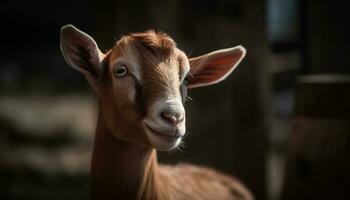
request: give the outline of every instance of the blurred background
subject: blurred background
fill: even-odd
[[[123,35],[153,28],[170,34],[185,53],[195,56],[215,50],[242,44],[247,50],[247,56],[230,77],[220,84],[188,91],[193,100],[186,105],[188,118],[187,127],[190,134],[186,139],[183,151],[160,154],[159,162],[168,163],[188,162],[213,167],[237,177],[250,188],[258,200],[271,199],[350,199],[348,188],[350,184],[350,125],[349,120],[350,84],[350,6],[346,5],[346,1],[276,0],[247,1],[243,0],[171,0],[155,1],[128,0],[88,1],[83,0],[41,1],[29,1],[9,0],[0,2],[1,29],[0,80],[0,199],[88,199],[90,156],[97,112],[97,99],[83,76],[72,69],[65,62],[59,48],[60,26],[70,23],[90,34],[97,42],[101,50],[106,51]]]

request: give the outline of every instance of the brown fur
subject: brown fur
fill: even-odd
[[[62,39],[61,47],[68,63],[86,76],[98,95],[100,109],[98,119],[91,165],[91,200],[99,199],[110,200],[114,199],[129,200],[200,200],[204,199],[227,200],[253,200],[252,195],[240,182],[231,177],[210,169],[193,165],[181,164],[174,166],[158,165],[156,152],[147,136],[145,125],[141,122],[150,112],[149,107],[158,99],[166,97],[178,100],[181,95],[180,87],[184,88],[181,82],[190,68],[190,64],[186,55],[176,47],[176,43],[166,34],[153,31],[132,34],[124,37],[109,51],[105,55],[100,52],[92,39],[71,26],[67,26],[62,29],[61,35]],[[127,65],[128,71],[133,70],[131,74],[116,78],[114,70],[121,65]],[[102,67],[95,65],[97,61],[102,63]],[[72,42],[72,38],[77,40]]]
[[[229,176],[208,168],[185,164],[179,164],[175,166],[163,165],[158,165],[156,151],[150,148],[144,147],[121,141],[113,136],[105,125],[103,117],[99,117],[95,141],[91,172],[91,199],[133,199],[156,200],[213,200],[252,200],[253,198],[250,192],[237,180]]]
[[[185,75],[185,71],[189,69],[189,65],[187,57],[182,52],[177,50],[175,42],[168,36],[164,33],[157,33],[151,30],[143,33],[136,33],[122,37],[122,39],[117,42],[111,53],[104,58],[110,62],[117,59],[118,57],[125,56],[131,52],[136,55],[132,55],[138,60],[140,66],[142,66],[142,71],[141,71],[144,82],[142,84],[142,93],[148,95],[142,95],[142,102],[144,107],[148,107],[157,97],[162,96],[165,90],[174,94],[179,93],[172,88],[178,88],[180,84],[180,79]],[[113,76],[111,69],[114,66],[109,66],[110,69],[109,76],[104,78],[112,80]],[[111,81],[107,81],[107,88]]]

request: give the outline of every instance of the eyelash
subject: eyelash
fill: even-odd
[[[185,84],[185,86],[188,82],[191,76],[192,75],[188,72],[184,77],[181,84]]]
[[[121,78],[127,76],[129,73],[129,71],[126,65],[122,64],[117,65],[114,69],[113,72],[116,77]],[[121,70],[123,71],[120,71]]]
[[[184,103],[189,100],[192,100],[192,98],[188,96],[187,90],[186,86],[191,76],[190,72],[189,74],[188,72],[183,79],[181,83],[180,89],[182,98],[183,98],[183,103]]]

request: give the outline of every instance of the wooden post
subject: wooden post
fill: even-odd
[[[327,200],[332,199],[343,200],[350,199],[350,137],[350,76],[332,76],[321,75],[317,76],[307,76],[300,78],[296,86],[295,105],[295,127],[290,137],[290,142],[285,180],[282,195],[283,200],[303,200],[310,199]]]

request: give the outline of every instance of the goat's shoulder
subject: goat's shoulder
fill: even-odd
[[[175,196],[171,194],[173,193],[182,194],[185,198],[183,199],[217,199],[248,200],[254,199],[249,191],[240,181],[233,177],[222,173],[213,169],[205,167],[189,164],[182,163],[175,165],[161,165],[160,168],[161,175],[167,184],[167,188],[169,188],[170,196]],[[178,199],[182,197],[176,196]]]

